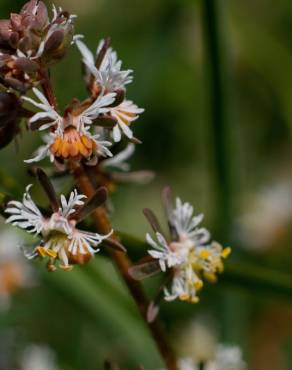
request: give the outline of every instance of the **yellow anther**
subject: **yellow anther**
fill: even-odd
[[[36,249],[36,250],[39,255],[40,256],[44,258],[46,255],[46,249],[44,247],[40,246],[39,245]]]
[[[64,271],[68,271],[67,272],[72,270],[73,268],[73,266],[71,265],[60,265],[60,269],[61,267]]]
[[[225,247],[221,253],[221,255],[223,258],[227,258],[230,254],[231,252],[231,248],[230,247],[226,247],[226,249]]]
[[[47,256],[51,257],[55,259],[57,257],[57,253],[51,249],[47,249],[46,252]]]
[[[210,283],[214,283],[217,282],[217,276],[213,273],[208,272],[204,272],[204,276],[208,282],[209,281]]]
[[[209,251],[205,249],[204,251],[203,249],[200,253],[201,258],[205,259],[209,258],[211,254],[210,251]]]
[[[203,281],[201,280],[199,280],[194,283],[194,287],[198,290],[202,288],[203,286]]]
[[[53,272],[57,270],[55,269],[57,269],[55,265],[51,263],[48,263],[47,268],[49,272]]]
[[[189,294],[185,293],[183,295],[182,293],[179,297],[180,300],[185,301],[189,300],[190,297]]]
[[[190,301],[192,303],[198,303],[199,302],[199,298],[196,296],[194,297],[192,297]]]

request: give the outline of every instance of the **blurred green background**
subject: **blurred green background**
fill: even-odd
[[[244,1],[234,0],[218,1],[218,27],[221,37],[220,51],[223,90],[212,100],[212,60],[206,42],[206,18],[202,1],[178,0],[59,0],[54,3],[77,15],[76,33],[84,34],[87,43],[93,51],[99,39],[109,35],[124,67],[133,69],[135,79],[128,89],[128,96],[146,111],[133,126],[136,136],[142,140],[131,163],[133,169],[152,169],[157,173],[156,180],[145,186],[121,186],[113,196],[114,210],[112,217],[115,228],[143,239],[149,228],[141,212],[144,207],[153,208],[161,217],[160,192],[165,183],[171,185],[175,194],[192,203],[197,211],[205,213],[205,226],[212,230],[214,238],[233,246],[232,261],[244,261],[283,272],[291,273],[292,177],[291,139],[292,125],[292,32],[292,2],[287,0]],[[24,349],[32,343],[50,347],[55,355],[57,369],[92,370],[102,369],[104,358],[113,358],[125,369],[133,369],[141,362],[147,370],[154,370],[163,366],[145,326],[141,321],[134,305],[111,263],[99,254],[88,266],[68,274],[61,272],[50,274],[35,268],[33,283],[14,292],[0,314],[0,369],[27,369],[21,360]],[[197,330],[193,330],[188,341],[190,348],[182,344],[190,328],[203,325],[214,340],[240,345],[251,370],[288,370],[292,368],[292,306],[272,290],[267,294],[259,294],[252,286],[239,288],[223,281],[203,289],[199,305],[191,305],[178,302],[162,304],[161,318],[179,355],[196,356]],[[27,183],[31,182],[22,160],[30,157],[40,142],[40,135],[23,132],[16,145],[12,144],[0,152],[0,186],[19,196]],[[86,92],[82,78],[79,53],[73,47],[67,57],[51,71],[59,103],[62,108],[74,97],[85,98]],[[7,18],[10,12],[17,12],[24,2],[19,0],[0,0],[1,18]],[[146,288],[152,295],[160,281],[160,277],[147,281]],[[135,258],[144,253],[133,246],[128,253]],[[5,249],[5,238],[1,236],[0,247]],[[41,201],[41,193],[35,188],[34,193]],[[63,190],[64,183],[59,182],[58,187]]]

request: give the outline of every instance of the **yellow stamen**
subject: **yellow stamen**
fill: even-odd
[[[196,297],[192,297],[190,301],[192,303],[198,303],[199,301],[199,297],[195,296]]]
[[[36,250],[39,255],[40,256],[44,258],[46,255],[46,249],[44,247],[40,246],[39,245],[36,249]]]
[[[226,249],[225,247],[221,253],[221,255],[223,258],[227,258],[230,254],[231,252],[231,248],[230,247],[226,247]]]
[[[47,256],[54,258],[58,257],[57,256],[57,253],[54,251],[50,249],[47,249],[46,252]]]
[[[214,283],[217,282],[217,276],[213,273],[208,272],[204,272],[204,276],[208,282],[209,281],[210,283]]]
[[[88,158],[92,155],[96,148],[96,144],[93,139],[85,135],[80,135],[74,126],[70,126],[65,129],[62,137],[57,137],[50,147],[50,150],[53,155],[57,157],[61,157],[65,159],[70,158],[79,158],[83,157]]]
[[[208,259],[210,256],[210,252],[207,250],[202,250],[200,253],[201,258],[206,259]]]
[[[186,294],[181,294],[179,297],[180,300],[185,301],[189,300],[190,297],[189,294],[185,293]]]
[[[67,266],[63,265],[60,265],[60,269],[61,267],[64,271],[68,272],[72,270],[73,268],[73,266],[71,265],[65,265]]]
[[[201,280],[199,280],[194,283],[194,287],[198,290],[200,290],[203,286],[203,281]]]

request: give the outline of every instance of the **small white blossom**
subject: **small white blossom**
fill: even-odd
[[[133,79],[132,75],[132,70],[121,70],[122,62],[118,59],[117,54],[112,48],[108,48],[102,61],[98,69],[95,65],[95,59],[93,55],[86,45],[79,39],[75,42],[82,56],[82,60],[88,69],[90,73],[94,76],[96,84],[100,87],[105,89],[108,91],[114,91],[118,89],[124,89],[126,84],[131,83]],[[104,45],[105,40],[101,40],[98,46],[97,51],[97,56]]]
[[[179,370],[198,370],[198,368],[194,362],[191,358],[183,358],[178,360],[178,366]]]
[[[244,370],[246,369],[246,365],[242,358],[242,354],[241,349],[235,346],[229,346],[219,345],[216,354],[215,359],[206,364],[206,370]]]
[[[44,139],[46,145],[40,147],[36,152],[33,158],[24,161],[30,163],[39,161],[49,156],[52,163],[57,158],[65,159],[72,157],[75,159],[84,158],[88,159],[99,156],[108,157],[113,156],[108,147],[112,145],[109,141],[100,140],[100,136],[91,134],[90,129],[93,122],[99,115],[109,111],[108,105],[112,104],[117,94],[113,93],[104,94],[101,92],[94,102],[90,106],[80,113],[76,115],[69,113],[65,117],[61,117],[51,105],[43,94],[39,90],[34,88],[33,91],[40,101],[40,103],[30,98],[24,97],[23,99],[43,110],[34,115],[29,121],[30,124],[46,118],[50,121],[40,126],[39,130],[43,130],[50,129],[51,131]]]
[[[53,213],[50,217],[44,217],[31,198],[29,191],[31,185],[27,187],[22,202],[13,201],[9,202],[5,212],[10,215],[6,222],[41,236],[41,240],[37,248],[34,249],[32,253],[26,255],[29,258],[33,258],[38,255],[51,257],[53,261],[58,257],[60,261],[60,267],[66,270],[71,269],[70,260],[83,261],[83,258],[88,258],[98,251],[97,246],[112,233],[105,235],[80,230],[76,228],[76,222],[74,218],[74,214],[78,208],[83,206],[86,196],[78,194],[76,190],[72,191],[68,200],[61,194],[61,205],[58,211]]]
[[[170,229],[173,240],[169,242],[158,232],[156,232],[157,241],[154,241],[148,233],[146,237],[148,244],[155,249],[148,250],[148,252],[154,259],[158,260],[160,267],[163,272],[172,267],[174,275],[171,284],[170,289],[164,288],[165,300],[170,301],[177,299],[193,302],[194,303],[198,301],[197,293],[203,287],[203,277],[210,282],[215,282],[217,278],[216,274],[223,271],[223,259],[227,258],[230,253],[230,248],[224,248],[218,243],[214,241],[210,243],[210,233],[204,228],[198,227],[203,218],[203,215],[193,216],[193,207],[188,203],[183,203],[178,197],[176,200],[176,208],[168,212]]]
[[[28,288],[34,285],[35,281],[31,267],[22,257],[19,247],[21,240],[20,236],[17,233],[9,231],[1,227],[0,234],[1,235],[0,242],[0,311],[9,309],[11,301],[11,298],[18,289]]]
[[[111,116],[116,119],[117,123],[113,129],[113,138],[115,142],[120,142],[122,135],[122,133],[131,140],[133,137],[133,133],[129,126],[131,123],[139,118],[138,114],[144,113],[144,109],[140,108],[130,100],[124,100],[121,104],[115,107],[110,108],[109,113],[110,111]]]

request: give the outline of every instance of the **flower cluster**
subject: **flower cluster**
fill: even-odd
[[[81,168],[88,172],[92,169],[93,187],[105,186],[110,192],[117,183],[128,181],[145,182],[153,177],[152,173],[145,171],[124,173],[129,170],[129,164],[124,162],[134,153],[134,144],[138,142],[129,126],[144,111],[126,98],[126,85],[133,81],[132,70],[122,70],[122,64],[114,50],[109,47],[109,40],[102,40],[98,46],[96,56],[92,55],[79,36],[74,36],[74,15],[53,6],[51,19],[45,4],[38,0],[31,0],[24,5],[19,14],[11,14],[10,19],[0,21],[0,82],[7,88],[0,96],[1,121],[0,132],[0,147],[7,145],[20,130],[19,125],[21,118],[26,118],[27,128],[32,131],[36,130],[43,133],[44,145],[38,148],[33,157],[24,161],[29,164],[40,161],[47,157],[56,165],[56,169],[59,173],[74,172],[73,168]],[[99,207],[101,201],[96,195],[85,203],[85,196],[73,190],[68,201],[62,195],[61,202],[57,201],[48,179],[44,180],[45,175],[41,175],[41,182],[45,189],[52,204],[53,212],[49,217],[46,212],[41,212],[33,201],[27,188],[22,202],[11,201],[6,208],[7,222],[38,235],[40,240],[30,253],[25,253],[30,259],[39,256],[49,258],[48,268],[54,271],[56,259],[60,261],[60,267],[68,271],[74,263],[85,264],[97,250],[97,245],[110,236],[78,230],[75,225],[80,221],[80,214],[86,213],[86,208],[93,210],[94,200]],[[85,66],[85,79],[89,92],[88,98],[83,101],[73,99],[61,115],[51,84],[49,74],[49,66],[63,57],[69,46],[76,43],[82,55],[82,60]],[[122,140],[123,132],[127,142],[117,146],[112,145]],[[111,241],[112,245],[119,250],[123,249],[119,243]],[[27,96],[28,89],[32,89],[33,96]]]
[[[145,263],[136,265],[130,271],[133,276],[139,279],[144,277],[143,270],[151,274],[157,271],[157,267],[153,261],[157,261],[160,269],[164,272],[170,269],[171,275],[171,288],[164,287],[165,300],[170,301],[177,299],[194,303],[198,302],[197,292],[202,288],[204,278],[210,282],[215,282],[217,279],[217,273],[223,272],[223,259],[227,258],[230,252],[230,248],[224,248],[218,243],[214,241],[210,242],[210,234],[208,230],[199,226],[203,218],[202,214],[195,216],[193,214],[193,207],[188,203],[184,203],[177,197],[175,209],[172,207],[170,197],[170,188],[165,188],[163,195],[168,221],[169,228],[171,236],[169,240],[164,234],[154,214],[148,209],[143,211],[150,222],[155,232],[155,240],[148,233],[146,236],[147,243],[153,248],[148,251],[153,260]]]
[[[135,141],[130,125],[143,111],[130,101],[125,99],[125,85],[132,81],[131,70],[121,71],[121,61],[117,60],[117,55],[104,40],[98,45],[96,60],[81,40],[76,40],[77,45],[83,56],[83,62],[86,66],[86,81],[91,87],[90,91],[91,95],[87,100],[80,102],[74,99],[65,110],[64,114],[60,115],[56,109],[40,90],[34,88],[33,91],[38,101],[27,97],[22,98],[41,110],[29,118],[29,126],[31,130],[49,131],[44,138],[45,144],[38,149],[33,158],[25,161],[29,163],[40,161],[48,156],[50,160],[60,167],[68,160],[78,161],[83,160],[86,164],[95,165],[102,159],[113,155],[109,148],[113,143],[122,140],[122,131],[129,140]]]
[[[48,268],[50,272],[56,269],[55,264],[56,260],[60,260],[60,267],[67,271],[72,269],[72,264],[84,264],[99,250],[97,247],[101,242],[109,237],[112,232],[106,235],[79,230],[76,225],[97,207],[103,204],[106,198],[106,193],[104,189],[100,189],[94,197],[85,203],[85,195],[78,194],[77,190],[72,191],[68,200],[62,194],[59,202],[56,197],[48,178],[41,170],[37,170],[40,181],[47,193],[52,206],[53,212],[50,216],[44,216],[31,197],[29,192],[31,185],[27,186],[26,190],[23,196],[22,202],[11,200],[4,211],[9,215],[6,222],[32,233],[39,237],[37,244],[33,247],[32,251],[25,251],[26,256],[30,259],[37,257],[49,257]],[[95,208],[92,208],[93,200]]]
[[[0,72],[1,82],[5,85],[23,92],[42,79],[41,72],[42,65],[49,65],[62,58],[73,41],[74,30],[73,21],[75,17],[64,11],[61,8],[57,9],[53,6],[53,15],[51,21],[48,15],[48,11],[46,5],[41,1],[35,0],[31,0],[23,6],[19,14],[12,13],[9,19],[0,21]]]

